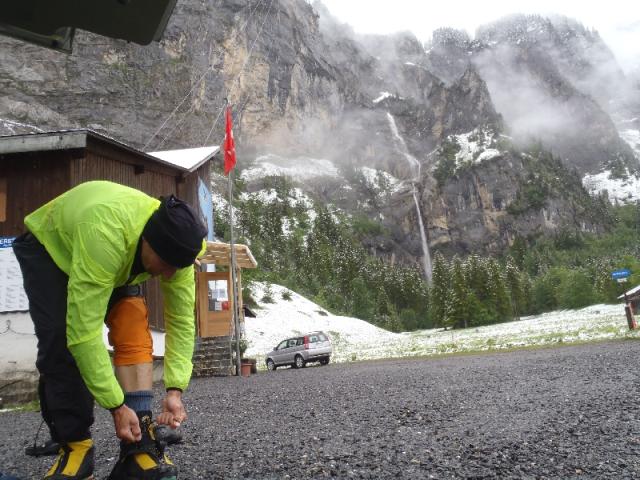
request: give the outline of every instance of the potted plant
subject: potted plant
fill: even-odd
[[[257,373],[257,362],[255,358],[248,358],[244,355],[248,347],[248,341],[244,338],[242,338],[239,343],[241,361],[241,365],[247,364],[250,365],[250,373]]]

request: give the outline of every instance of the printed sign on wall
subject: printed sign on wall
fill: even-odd
[[[14,237],[0,237],[0,312],[28,311],[28,301],[23,286],[23,281],[22,276],[18,262],[11,247]]]

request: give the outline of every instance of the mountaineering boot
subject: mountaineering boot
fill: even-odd
[[[119,458],[107,480],[177,480],[178,470],[172,463],[164,452],[167,443],[157,440],[155,432],[156,425],[152,423],[150,415],[145,414],[139,417],[142,436],[141,441],[128,444],[121,443]]]
[[[52,439],[50,439],[43,444],[39,445],[35,444],[31,446],[25,448],[25,454],[29,456],[40,457],[38,456],[58,455],[60,448],[60,444]],[[0,480],[5,480],[1,477],[0,475]]]
[[[61,445],[58,456],[53,465],[44,477],[44,480],[86,480],[93,479],[94,461],[94,448],[92,439],[86,439],[86,440],[71,442]]]
[[[164,442],[167,446],[182,443],[183,439],[182,435],[178,429],[173,429],[165,425],[156,425],[154,433],[156,437],[157,441]]]

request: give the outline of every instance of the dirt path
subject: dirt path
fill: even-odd
[[[634,340],[572,347],[434,359],[356,363],[263,373],[244,379],[233,377],[194,380],[187,396],[190,419],[183,427],[184,443],[170,448],[168,453],[181,468],[181,479],[188,479],[421,478],[591,478],[640,479],[640,344]],[[39,478],[52,460],[31,460],[22,453],[31,441],[40,421],[37,413],[0,413],[0,472],[21,473],[28,478]],[[117,451],[108,414],[97,408],[97,421],[94,430],[98,448],[97,473],[100,480],[107,477]]]

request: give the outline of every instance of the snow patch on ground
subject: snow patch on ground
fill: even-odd
[[[339,362],[442,354],[446,353],[487,351],[631,337],[640,338],[639,331],[629,332],[623,305],[597,305],[578,310],[557,311],[502,324],[459,330],[433,329],[402,333],[392,333],[359,319],[333,315],[311,301],[279,285],[256,282],[251,285],[254,299],[260,304],[255,310],[257,318],[245,318],[245,330],[248,342],[247,356],[258,358],[259,367],[264,369],[264,355],[282,340],[290,337],[321,329],[330,336],[333,344],[332,362]],[[273,303],[266,303],[263,299],[268,288]],[[290,300],[283,299],[283,294],[291,296]]]
[[[616,200],[623,203],[631,203],[640,200],[640,178],[631,175],[626,179],[616,179],[610,178],[610,171],[606,171],[593,175],[585,175],[582,181],[584,186],[592,195],[597,194],[605,190],[607,191],[609,198],[612,202]]]
[[[364,358],[379,358],[377,353],[379,345],[402,337],[398,334],[388,332],[362,320],[334,315],[307,299],[279,285],[256,282],[252,285],[253,297],[259,302],[260,308],[256,310],[257,318],[245,318],[245,331],[249,346],[246,355],[258,358],[260,363],[264,366],[264,355],[270,351],[283,339],[313,331],[322,330],[330,336],[334,347],[334,361],[349,361],[354,350],[366,349],[370,352]],[[275,303],[267,303],[262,300],[269,289],[270,296]],[[289,293],[292,300],[285,300],[282,296],[285,291]]]
[[[253,166],[242,171],[241,178],[245,181],[249,182],[270,176],[286,176],[298,180],[304,180],[316,177],[327,176],[338,177],[338,170],[331,161],[324,159],[318,159],[307,157],[287,158],[272,154],[268,154],[257,157]]]

